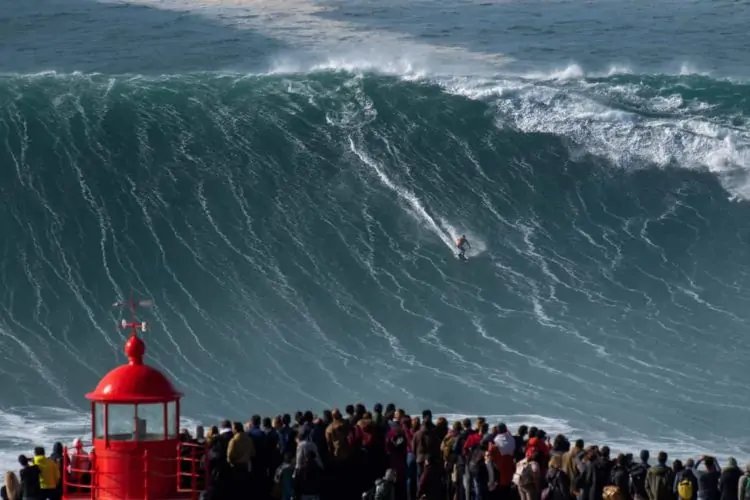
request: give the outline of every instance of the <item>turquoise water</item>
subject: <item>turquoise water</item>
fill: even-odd
[[[750,402],[743,385],[747,358],[748,204],[750,87],[743,25],[750,6],[726,2],[489,2],[265,2],[43,2],[0,8],[0,222],[2,241],[0,320],[3,461],[39,443],[86,433],[86,406],[83,396],[109,368],[123,361],[119,313],[108,306],[131,291],[154,299],[146,356],[187,393],[183,409],[195,421],[378,400],[444,413],[493,415],[514,424],[528,422],[635,450],[647,445],[677,453],[713,452],[749,457],[750,441],[741,437]],[[474,244],[466,264],[456,260],[451,242],[462,233]]]

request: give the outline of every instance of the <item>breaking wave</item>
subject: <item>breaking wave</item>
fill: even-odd
[[[190,393],[183,406],[188,416],[203,419],[376,399],[445,413],[500,414],[511,424],[532,417],[551,431],[585,431],[622,447],[647,442],[675,452],[704,442],[740,457],[750,446],[740,429],[750,404],[743,382],[749,350],[745,341],[748,275],[748,234],[750,85],[697,74],[647,75],[618,70],[590,76],[574,65],[556,73],[478,78],[432,77],[400,67],[385,75],[329,63],[303,74],[286,65],[264,75],[202,73],[161,76],[69,74],[6,75],[0,78],[0,223],[3,231],[0,311],[1,381],[19,389],[2,394],[3,418],[57,437],[77,434],[86,421],[81,397],[121,356],[123,337],[108,306],[131,289],[155,299],[147,357]],[[452,241],[465,233],[473,245],[468,263],[456,260]],[[7,439],[8,458],[30,446]]]

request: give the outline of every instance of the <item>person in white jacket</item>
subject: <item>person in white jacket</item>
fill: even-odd
[[[498,430],[499,432],[494,439],[494,445],[499,451],[501,455],[514,455],[516,443],[513,435],[508,430],[505,424],[500,424]]]

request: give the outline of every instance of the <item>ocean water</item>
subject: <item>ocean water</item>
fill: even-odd
[[[750,3],[725,1],[470,1],[142,0],[133,1],[41,0],[20,3],[0,0],[0,382],[0,465],[11,468],[18,453],[88,433],[87,393],[107,370],[124,361],[119,313],[109,305],[133,291],[156,302],[148,313],[147,360],[162,369],[184,392],[185,421],[196,422],[375,401],[454,415],[483,415],[512,424],[529,423],[637,452],[642,447],[668,450],[676,456],[706,452],[750,458],[744,423],[750,416],[747,379],[750,236],[750,69],[746,31]],[[473,243],[468,263],[456,260],[452,241],[462,233]]]

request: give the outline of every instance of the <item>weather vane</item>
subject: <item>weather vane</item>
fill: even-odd
[[[131,298],[127,301],[116,301],[113,305],[113,307],[123,307],[127,306],[130,310],[131,315],[131,319],[129,322],[122,318],[120,325],[122,329],[131,329],[132,336],[137,336],[138,330],[145,332],[147,328],[147,325],[145,321],[139,322],[136,321],[136,307],[153,307],[153,299],[147,299],[135,300],[131,294]]]

